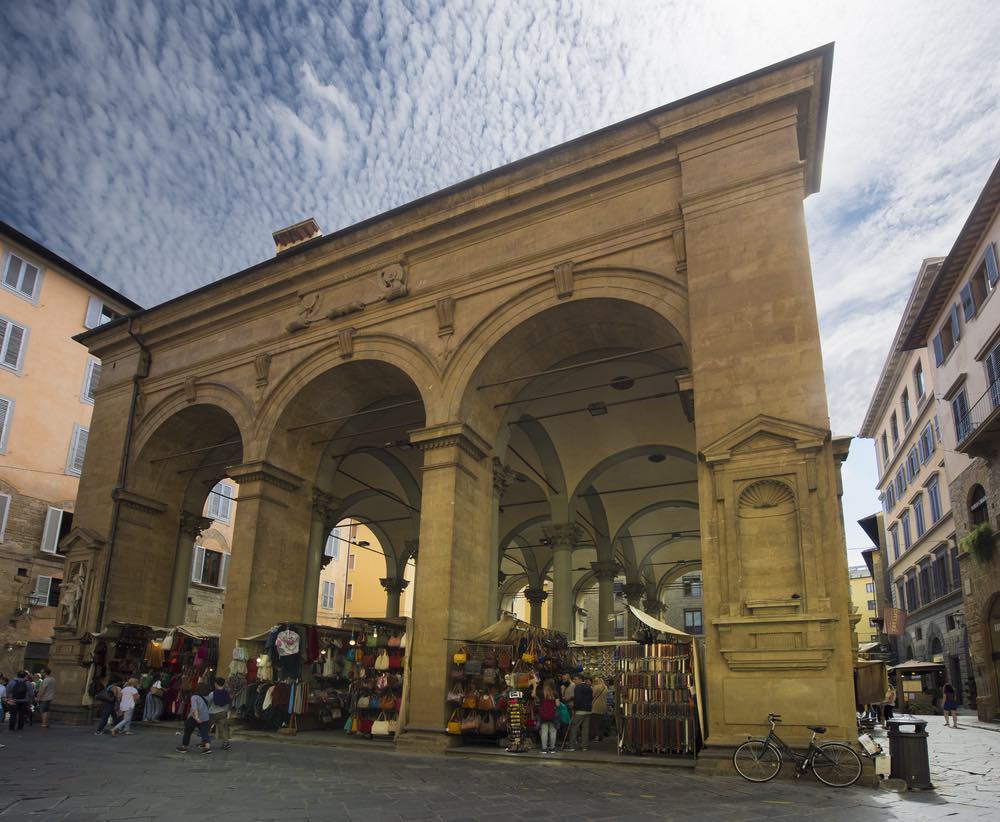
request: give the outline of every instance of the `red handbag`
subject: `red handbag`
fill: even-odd
[[[398,670],[402,668],[402,654],[398,652],[391,652],[389,656],[389,670]]]
[[[362,659],[362,666],[366,668],[373,668],[374,666],[375,658],[374,654],[365,654]]]
[[[374,720],[370,718],[363,718],[359,720],[359,731],[364,734],[370,734],[373,726]]]

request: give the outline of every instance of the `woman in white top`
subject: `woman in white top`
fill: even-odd
[[[137,702],[139,693],[137,686],[139,681],[133,677],[127,681],[126,686],[122,689],[119,708],[122,716],[121,721],[112,728],[111,735],[115,736],[119,733],[132,734],[130,729],[131,725],[132,715]]]

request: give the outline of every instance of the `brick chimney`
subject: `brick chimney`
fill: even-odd
[[[322,235],[321,230],[314,218],[311,217],[296,224],[275,231],[272,235],[276,249],[277,255],[297,245]]]

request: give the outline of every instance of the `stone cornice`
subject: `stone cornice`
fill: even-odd
[[[112,498],[117,501],[123,506],[127,508],[145,513],[154,514],[160,514],[164,512],[167,506],[162,502],[149,498],[137,493],[120,488],[117,488],[112,491]]]
[[[302,487],[304,480],[300,477],[263,460],[251,462],[229,467],[226,472],[229,478],[241,485],[253,482],[259,482],[279,488],[286,491],[293,491]]]
[[[463,423],[446,423],[410,432],[410,442],[422,451],[451,447],[457,447],[469,456],[478,461],[484,459],[490,450],[489,444],[469,426]]]

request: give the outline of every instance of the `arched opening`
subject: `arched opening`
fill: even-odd
[[[975,484],[970,491],[968,504],[970,521],[973,526],[989,522],[989,514],[986,493],[982,485]]]
[[[177,411],[144,438],[129,469],[129,492],[121,496],[114,572],[109,589],[109,617],[149,625],[193,624],[212,634],[220,632],[232,555],[239,494],[234,483],[227,479],[227,468],[243,462],[244,438],[234,417],[218,405],[194,403]]]

